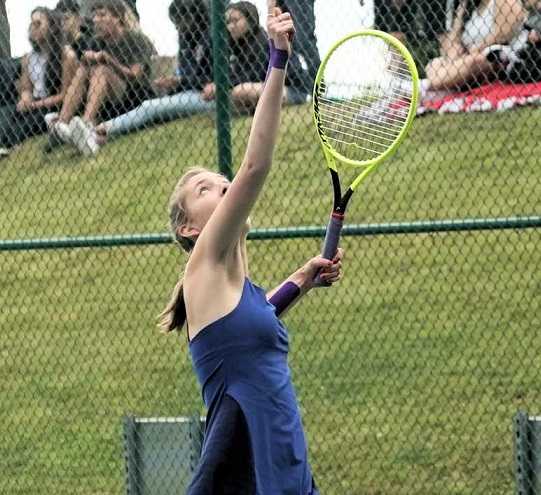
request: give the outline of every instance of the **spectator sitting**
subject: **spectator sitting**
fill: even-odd
[[[20,143],[29,137],[46,132],[46,125],[44,117],[48,112],[58,109],[77,70],[77,58],[72,49],[64,45],[61,20],[57,13],[47,8],[40,7],[32,10],[29,34],[32,51],[23,57],[20,85],[20,97],[17,104],[8,105],[0,108],[0,155],[7,156],[13,146]]]
[[[487,59],[494,67],[502,81],[516,84],[537,82],[541,81],[541,1],[537,0],[528,0],[525,4],[529,12],[528,16],[519,35],[508,45],[492,45],[486,51]]]
[[[214,102],[203,100],[202,95],[203,88],[212,80],[212,56],[209,12],[205,3],[198,0],[173,0],[169,8],[169,16],[177,31],[179,43],[178,64],[175,75],[162,77],[154,81],[154,85],[162,96],[142,103],[138,108],[112,119],[97,126],[96,150],[106,141],[107,137],[132,131],[153,123],[168,121],[183,116],[214,110]]]
[[[80,12],[80,7],[76,0],[60,0],[54,9],[62,16],[62,23],[65,39],[75,52],[79,60],[83,58],[83,52],[94,49],[93,35],[90,27],[85,21]]]
[[[496,43],[508,43],[514,36],[524,20],[525,12],[521,0],[463,0],[458,7],[452,30],[443,38],[441,46],[441,56],[429,62],[426,68],[426,79],[421,80],[421,96],[426,97],[428,91],[449,90],[461,89],[468,84],[481,84],[495,77],[491,64],[487,60],[484,51],[487,47]]]
[[[121,0],[97,0],[92,7],[93,21],[96,39],[96,49],[83,52],[82,62],[69,88],[57,121],[50,127],[53,136],[65,143],[73,143],[85,156],[96,152],[95,145],[94,127],[100,118],[114,116],[133,109],[152,94],[150,82],[151,66],[151,57],[154,51],[153,45],[145,35],[126,26],[126,4]],[[75,116],[86,95],[83,118]]]
[[[203,112],[209,112],[215,109],[215,85],[212,81],[210,55],[208,11],[202,2],[194,0],[174,0],[170,8],[170,16],[178,29],[180,46],[199,47],[195,50],[181,49],[179,53],[179,66],[176,76],[159,79],[156,83],[162,91],[182,91],[144,102],[139,108],[99,125],[96,130],[98,135],[98,145],[104,144],[108,137],[133,131],[151,123],[164,121]],[[231,48],[230,69],[232,89],[231,94],[232,102],[239,111],[253,110],[262,92],[268,64],[268,49],[267,36],[259,24],[259,19],[256,7],[248,2],[239,2],[229,6],[226,12]],[[291,104],[305,103],[307,97],[308,75],[303,69],[299,59],[292,55],[286,82],[288,86],[284,95],[284,102]],[[201,32],[191,22],[203,27]]]
[[[232,87],[231,99],[239,110],[246,110],[250,111],[254,109],[263,91],[269,56],[267,35],[260,25],[257,8],[251,3],[247,1],[240,1],[230,5],[226,12],[227,27],[230,37],[230,80]],[[303,69],[298,55],[294,53],[290,58],[286,78],[286,89],[284,95],[284,104],[299,104],[305,102],[311,86],[308,73]],[[208,99],[213,99],[215,87],[211,82],[203,92],[203,98]]]
[[[438,56],[440,41],[445,34],[447,27],[448,10],[452,10],[447,0],[374,0],[374,7],[375,18],[374,20],[375,28],[383,31],[388,32],[408,46],[421,73],[424,77],[424,66],[432,59]]]

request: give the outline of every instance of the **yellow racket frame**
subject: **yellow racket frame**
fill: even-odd
[[[337,172],[337,161],[348,166],[365,168],[351,184],[350,188],[354,191],[363,179],[368,175],[382,162],[394,154],[405,137],[413,122],[417,108],[419,93],[419,77],[416,65],[410,52],[400,41],[390,34],[378,30],[368,29],[349,34],[338,41],[332,46],[321,63],[315,80],[313,94],[313,105],[314,121],[326,160],[329,168]],[[328,62],[338,48],[349,40],[361,36],[373,36],[378,37],[393,47],[404,57],[411,75],[413,87],[410,108],[403,128],[388,148],[381,155],[370,160],[360,161],[349,159],[337,151],[327,142],[319,124],[317,104],[318,89],[323,77]]]

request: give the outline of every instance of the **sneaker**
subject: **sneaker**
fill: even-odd
[[[54,126],[58,121],[58,112],[53,112],[45,115],[44,119],[46,123],[48,130],[48,138],[44,148],[44,153],[49,153],[55,148],[63,144],[62,140],[57,133]]]
[[[96,138],[96,140],[99,145],[102,146],[106,144],[108,140],[108,134],[110,129],[110,125],[109,125],[105,122],[100,124],[95,128]]]
[[[0,150],[0,159],[2,159],[8,157],[10,153],[10,149],[9,148],[5,148],[1,147]]]
[[[70,123],[70,127],[73,137],[73,141],[78,150],[85,156],[92,156],[97,154],[100,148],[99,144],[96,137],[96,132],[93,125],[86,122],[80,117],[74,117]]]
[[[69,125],[60,121],[58,121],[53,124],[52,123],[51,134],[55,134],[55,138],[59,139],[63,143],[69,144],[73,144],[73,138],[72,131]]]
[[[45,121],[48,129],[51,130],[53,126],[54,123],[58,121],[59,116],[59,112],[50,112],[52,113],[47,113],[44,118]]]

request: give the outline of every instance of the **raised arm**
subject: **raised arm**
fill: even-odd
[[[287,60],[291,50],[291,38],[294,32],[293,20],[288,13],[282,14],[278,8],[269,13],[267,26],[271,43],[271,60],[269,66],[269,73],[264,90],[256,108],[246,152],[241,166],[235,178],[198,238],[196,251],[204,254],[205,258],[219,262],[235,247],[245,228],[248,217],[256,201],[271,167],[279,126]]]

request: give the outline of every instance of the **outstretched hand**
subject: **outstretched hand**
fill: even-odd
[[[267,30],[269,38],[273,41],[276,48],[280,50],[284,50],[291,54],[291,47],[293,38],[295,33],[295,29],[293,19],[289,13],[283,13],[280,9],[276,7],[275,0],[268,0]]]

